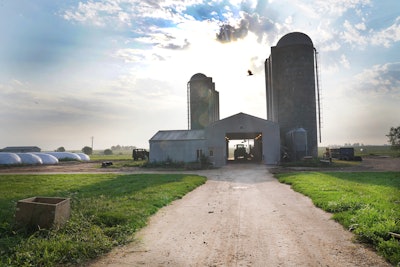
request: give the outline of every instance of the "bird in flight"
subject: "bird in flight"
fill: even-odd
[[[254,75],[253,74],[251,70],[250,70],[246,71],[248,72],[248,76]]]

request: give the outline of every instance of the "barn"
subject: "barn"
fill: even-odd
[[[193,162],[198,161],[202,152],[206,146],[205,131],[203,130],[172,130],[168,131],[158,131],[149,141],[150,145],[150,149],[149,162],[161,162],[170,160],[178,162]]]
[[[317,52],[310,37],[300,32],[293,32],[285,35],[278,41],[277,45],[271,48],[271,55],[265,62],[267,120],[243,113],[237,114],[220,120],[219,92],[215,88],[212,78],[200,73],[193,75],[187,85],[188,130],[159,131],[150,140],[150,162],[168,160],[190,162],[198,161],[202,155],[207,157],[215,167],[226,165],[232,157],[232,145],[236,142],[243,142],[236,145],[236,152],[240,151],[240,158],[266,164],[278,164],[283,157],[287,160],[299,160],[305,157],[317,157],[318,148],[317,139],[317,113],[319,124],[319,134],[321,134],[320,105],[318,82]],[[235,152],[233,159],[240,159]]]
[[[253,149],[255,155],[259,162],[266,164],[277,164],[280,159],[280,144],[279,125],[273,122],[243,113],[237,114],[212,123],[203,129],[199,130],[181,130],[159,131],[149,140],[150,146],[150,162],[160,162],[168,160],[190,162],[198,161],[201,155],[207,156],[212,164],[216,167],[224,166],[228,161],[229,151],[228,153],[229,142],[235,140],[243,140],[241,139],[253,140],[254,145]]]

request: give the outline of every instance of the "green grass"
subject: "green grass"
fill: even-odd
[[[133,161],[132,156],[132,154],[114,154],[110,155],[98,154],[89,155],[91,161],[105,161],[122,160],[129,160]]]
[[[285,162],[281,163],[281,166],[286,167],[302,167],[323,168],[334,168],[353,167],[359,165],[360,165],[361,161],[347,161],[334,159],[333,158],[332,163],[328,163],[320,161],[320,159],[313,159],[309,160],[305,160],[289,162]]]
[[[354,148],[355,156],[359,156],[363,157],[368,156],[385,156],[396,157],[400,157],[400,151],[392,149],[391,146],[387,145],[368,145],[364,146],[354,146]],[[318,147],[318,154],[321,158],[326,149],[326,147]]]
[[[276,174],[280,182],[290,184],[294,190],[310,197],[315,205],[326,211],[333,213],[333,218],[340,223],[347,229],[352,230],[358,240],[371,245],[390,262],[395,265],[400,263],[400,244],[399,240],[390,235],[389,232],[400,233],[400,173],[396,172],[384,172],[380,173],[372,172],[357,173],[339,172],[309,172],[307,173],[296,173]]]
[[[200,176],[179,174],[137,174],[131,175],[109,174],[66,174],[64,175],[0,175],[0,266],[40,266],[79,265],[108,251],[115,246],[130,242],[135,231],[146,225],[149,216],[155,213],[158,209],[179,198],[205,182],[205,178]],[[71,217],[65,226],[59,229],[31,231],[14,229],[14,217],[17,201],[31,196],[48,196],[67,197],[71,198]]]

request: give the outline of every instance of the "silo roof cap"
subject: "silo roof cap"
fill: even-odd
[[[207,76],[201,73],[196,73],[198,74],[193,75],[190,80],[193,81],[193,80],[197,80],[207,78]]]
[[[278,47],[288,46],[293,45],[308,45],[313,46],[313,43],[310,37],[307,35],[303,33],[299,32],[293,32],[285,35],[278,41],[277,46]]]

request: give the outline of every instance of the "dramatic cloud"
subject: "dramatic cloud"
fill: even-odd
[[[272,21],[265,17],[261,17],[256,13],[251,15],[247,13],[243,12],[241,14],[242,18],[238,21],[237,25],[223,24],[220,28],[219,33],[216,34],[216,38],[219,42],[224,43],[235,41],[245,38],[248,34],[248,32],[254,32],[258,37],[258,42],[262,42],[263,38],[271,34],[274,35],[276,34],[276,30],[275,25]]]
[[[220,31],[217,35],[217,40],[223,43],[231,42],[232,41],[236,41],[237,39],[241,39],[247,36],[248,30],[248,24],[243,20],[241,20],[238,28],[236,28],[230,25],[222,25],[220,29]]]

